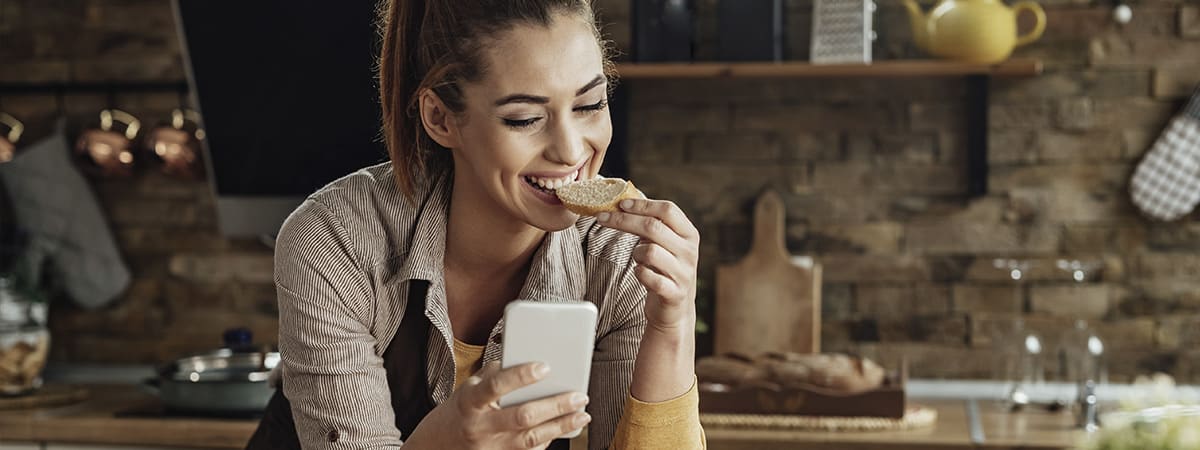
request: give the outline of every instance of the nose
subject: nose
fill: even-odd
[[[570,120],[556,120],[557,124],[554,126],[553,137],[545,153],[546,160],[568,167],[577,166],[586,160],[590,151],[584,137],[583,132],[576,123]]]

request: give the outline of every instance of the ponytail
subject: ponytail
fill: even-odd
[[[386,10],[382,11],[381,29],[383,33],[379,66],[379,83],[383,126],[382,131],[399,189],[408,198],[414,194],[416,186],[415,179],[424,177],[426,173],[425,155],[426,147],[420,143],[424,134],[415,106],[418,102],[418,88],[423,76],[419,69],[419,56],[417,52],[425,9],[425,0],[399,0],[386,2]]]

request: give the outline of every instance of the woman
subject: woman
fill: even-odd
[[[370,167],[334,182],[310,196],[285,222],[277,241],[275,278],[279,295],[283,395],[276,396],[249,447],[360,448],[409,447],[417,449],[566,448],[553,438],[588,425],[589,448],[702,448],[705,444],[698,420],[694,367],[695,280],[699,238],[695,227],[672,202],[630,199],[617,212],[582,218],[566,210],[550,191],[561,183],[596,177],[613,131],[606,107],[610,68],[588,0],[390,0],[382,10],[383,44],[379,69],[384,127],[391,163]],[[501,318],[505,303],[518,298],[540,301],[591,301],[600,310],[589,392],[565,394],[503,409],[496,404],[501,395],[538,380],[548,369],[538,363],[499,370]]]

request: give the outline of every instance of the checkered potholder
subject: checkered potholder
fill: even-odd
[[[1184,111],[1172,119],[1167,129],[1158,139],[1135,170],[1131,182],[1132,202],[1145,214],[1153,218],[1167,221],[1177,219],[1191,212],[1200,202],[1200,87],[1198,87]]]

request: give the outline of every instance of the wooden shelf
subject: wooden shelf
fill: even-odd
[[[821,77],[930,77],[980,75],[998,77],[1019,77],[1039,75],[1042,71],[1041,60],[1021,58],[990,65],[934,60],[904,60],[880,61],[869,64],[818,65],[805,62],[758,62],[736,63],[703,62],[691,63],[617,63],[618,75],[623,79],[710,78],[776,78]]]
[[[801,78],[840,77],[873,78],[922,77],[965,77],[967,85],[966,105],[967,183],[967,195],[973,198],[988,194],[988,124],[990,79],[1001,77],[1030,77],[1042,74],[1042,62],[1036,59],[1018,58],[995,64],[974,64],[937,60],[902,60],[880,61],[870,64],[817,65],[805,62],[763,62],[729,63],[704,62],[692,63],[623,63],[616,66],[619,77],[626,80],[657,79]]]

